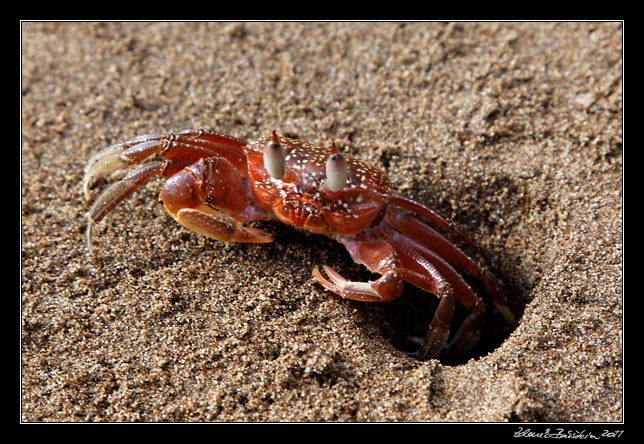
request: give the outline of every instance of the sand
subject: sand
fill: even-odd
[[[22,192],[21,421],[216,421],[619,422],[623,420],[622,24],[612,23],[22,23]],[[339,244],[276,224],[261,225],[276,236],[270,245],[222,244],[187,231],[171,220],[157,200],[162,180],[150,181],[97,227],[96,257],[90,262],[85,237],[87,204],[80,187],[86,161],[102,147],[145,133],[206,126],[246,140],[276,131],[322,144],[334,142],[345,151],[386,170],[397,190],[445,213],[482,244],[505,283],[519,326],[504,333],[500,344],[459,365],[407,357],[390,340],[402,313],[422,312],[432,296],[409,294],[389,306],[345,301],[319,287],[309,274],[315,265],[328,263],[348,275],[365,276]]]

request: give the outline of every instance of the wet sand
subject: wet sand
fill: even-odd
[[[26,23],[22,24],[22,421],[221,421],[618,422],[623,420],[622,339],[622,29],[620,23],[125,23]],[[398,313],[426,309],[422,296],[409,294],[391,306],[345,301],[318,286],[309,274],[315,265],[328,264],[348,275],[365,276],[339,244],[274,224],[261,225],[276,236],[269,245],[222,244],[186,231],[170,219],[158,201],[161,180],[150,181],[97,227],[95,260],[89,261],[85,236],[87,204],[80,187],[86,161],[102,147],[145,133],[205,126],[246,140],[276,131],[326,145],[334,141],[343,150],[387,171],[397,190],[443,212],[483,245],[504,282],[519,323],[496,348],[461,365],[415,360],[398,351],[390,341]]]

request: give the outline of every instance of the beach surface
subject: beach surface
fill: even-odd
[[[622,24],[616,23],[86,23],[22,23],[22,90],[21,409],[23,422],[127,421],[323,422],[619,422],[623,420],[623,327]],[[432,307],[434,296],[411,291],[392,304],[369,304],[344,300],[320,287],[311,276],[312,267],[326,263],[349,276],[368,277],[339,243],[273,223],[259,224],[276,237],[271,245],[227,244],[204,238],[177,225],[157,201],[162,180],[151,180],[96,226],[93,260],[89,258],[85,234],[89,204],[82,193],[85,163],[103,147],[146,133],[206,127],[246,140],[277,132],[342,150],[386,171],[397,191],[441,211],[481,244],[504,285],[518,323],[481,355],[455,366],[435,359],[420,361],[401,353],[392,339],[407,319]]]

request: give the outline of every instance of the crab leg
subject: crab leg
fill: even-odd
[[[448,348],[449,353],[461,354],[468,351],[479,341],[485,319],[485,303],[470,287],[456,270],[436,253],[419,245],[413,238],[394,231],[390,242],[397,252],[403,266],[402,270],[406,281],[417,287],[437,295],[440,299],[439,305],[431,322],[424,342],[419,352],[420,357],[433,356],[440,352],[447,339],[449,331],[449,325],[454,313],[454,301],[460,302],[469,309],[470,313],[455,335]]]
[[[378,273],[382,276],[375,281],[363,282],[348,281],[334,270],[324,264],[323,269],[329,279],[324,277],[317,267],[313,270],[313,275],[318,282],[327,289],[348,299],[370,302],[390,301],[400,296],[403,288],[403,279],[415,286],[438,296],[440,301],[418,355],[422,357],[434,357],[441,351],[447,340],[449,333],[449,326],[454,314],[455,300],[465,304],[472,311],[466,323],[467,327],[458,331],[453,344],[458,350],[468,350],[478,342],[484,319],[485,304],[471,289],[456,270],[434,253],[428,250],[419,250],[414,240],[394,231],[389,241],[375,240],[360,241],[348,238],[337,239],[347,248],[355,262],[365,265],[371,272]]]
[[[167,177],[171,176],[185,166],[185,162],[175,161],[153,161],[140,166],[133,170],[123,178],[106,189],[93,204],[88,213],[87,237],[90,256],[93,252],[92,243],[93,226],[98,223],[114,208],[136,190],[145,184],[153,177],[158,175]]]
[[[382,275],[375,281],[364,282],[348,281],[330,267],[324,265],[323,268],[329,279],[324,278],[318,268],[314,268],[312,274],[319,283],[328,290],[348,299],[370,302],[390,301],[399,297],[403,289],[403,279],[400,269],[400,264],[395,251],[387,242],[379,240],[360,241],[349,238],[340,238],[339,240],[347,249],[355,261],[364,265],[372,272]]]
[[[390,224],[413,239],[418,249],[423,249],[445,259],[448,263],[483,282],[496,307],[510,325],[516,325],[516,319],[507,306],[507,302],[500,289],[500,285],[495,277],[485,265],[485,259],[479,247],[463,235],[458,235],[483,258],[480,264],[476,262],[459,248],[433,228],[408,214],[396,211],[389,211],[387,217]],[[408,201],[416,205],[416,209],[425,207],[412,201]],[[427,217],[427,212],[420,215]]]
[[[91,256],[92,250],[92,234],[93,226],[100,221],[123,200],[155,176],[171,177],[182,169],[204,158],[219,158],[226,162],[229,170],[234,170],[233,177],[239,186],[247,173],[246,158],[242,148],[246,143],[238,139],[208,130],[185,130],[176,134],[170,133],[158,133],[139,136],[125,142],[108,147],[98,153],[89,161],[85,171],[83,186],[86,199],[90,199],[90,189],[100,179],[130,166],[143,163],[106,189],[98,198],[88,213],[89,222],[87,229],[88,244]],[[219,239],[256,239],[243,241],[267,242],[270,237],[259,233],[262,230],[235,228],[235,234],[230,234],[231,226],[224,216],[214,216],[210,214],[204,217],[187,208],[179,217],[177,208],[172,214],[179,222],[190,228]],[[265,215],[249,210],[245,220],[252,220],[256,217],[266,219]],[[165,160],[145,162],[154,155],[158,155]],[[240,199],[242,208],[246,207],[246,201]],[[224,189],[237,188],[224,185]],[[171,197],[172,193],[166,192],[166,197]],[[207,181],[201,185],[208,188]],[[214,181],[214,184],[227,183]],[[213,227],[219,223],[218,229]]]
[[[142,135],[125,142],[107,147],[91,158],[87,165],[83,182],[83,187],[86,199],[90,200],[90,189],[98,180],[124,168],[144,161],[152,156],[157,154],[166,159],[173,160],[181,160],[187,164],[195,162],[201,158],[217,155],[225,158],[235,165],[239,171],[245,174],[246,168],[246,159],[241,148],[246,144],[238,139],[208,130],[185,130],[176,134],[170,133],[161,133]]]
[[[459,229],[454,223],[449,221],[443,216],[435,210],[429,207],[404,196],[396,194],[392,196],[390,203],[396,206],[407,209],[423,217],[442,229],[455,235],[487,262],[489,261],[487,256],[477,243]]]

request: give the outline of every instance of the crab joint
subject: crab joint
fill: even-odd
[[[272,139],[267,143],[263,155],[264,166],[271,177],[275,179],[280,179],[284,176],[285,170],[285,157],[283,149],[278,140],[277,135],[274,131],[273,134]]]
[[[340,153],[330,154],[327,160],[326,167],[326,186],[330,191],[337,192],[346,184],[349,174],[347,163],[344,157]]]

